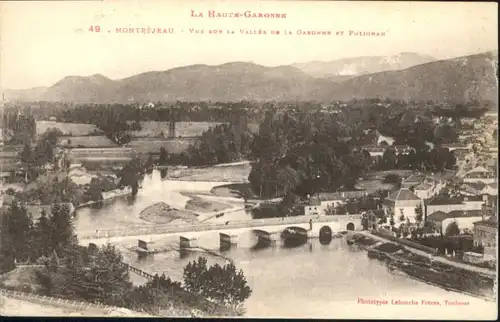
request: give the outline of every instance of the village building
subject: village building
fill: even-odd
[[[463,178],[463,182],[468,183],[472,182],[475,183],[479,182],[486,183],[486,184],[493,183],[496,181],[496,177],[492,171],[480,166],[473,169],[469,171],[465,174]]]
[[[443,148],[447,148],[448,150],[452,152],[456,150],[468,150],[472,149],[472,145],[470,144],[452,143],[450,144],[446,144],[442,145]]]
[[[408,188],[401,188],[401,189],[389,195],[383,202],[383,206],[386,211],[386,214],[390,216],[392,214],[397,222],[403,214],[405,223],[407,219],[411,222],[416,222],[415,218],[416,214],[415,211],[418,205],[423,206],[423,201]]]
[[[427,216],[426,221],[435,229],[444,233],[445,233],[446,229],[452,222],[456,222],[461,232],[472,232],[474,228],[474,223],[483,218],[483,210],[467,210],[465,211],[452,211],[447,213],[440,211],[435,212]]]
[[[429,183],[425,182],[424,182],[413,188],[413,190],[414,194],[418,196],[421,199],[428,199],[434,196],[435,195],[434,186]]]
[[[334,192],[336,193],[320,193],[314,196],[309,198],[308,202],[304,206],[304,215],[325,215],[328,208],[335,208],[345,203],[347,198],[346,199],[345,193]]]
[[[379,223],[381,219],[385,217],[385,213],[383,209],[380,209],[376,210],[371,210],[362,213],[362,223],[363,229],[368,230],[378,230]]]
[[[426,178],[426,176],[422,174],[418,173],[414,173],[407,178],[402,181],[401,183],[401,187],[404,188],[411,188],[415,186],[420,185]]]
[[[425,207],[425,212],[427,216],[439,211],[447,213],[455,211],[481,210],[485,202],[481,196],[463,196],[451,197],[439,195],[429,200]]]
[[[478,246],[487,247],[495,247],[497,243],[498,223],[495,215],[485,220],[482,220],[474,222],[473,235],[474,245]]]
[[[382,158],[387,148],[385,147],[374,145],[366,145],[368,146],[363,146],[362,149],[363,150],[368,152],[372,158]]]
[[[414,148],[408,145],[397,145],[393,146],[395,150],[396,155],[407,155],[411,153],[412,152],[416,152]]]
[[[497,196],[498,194],[498,184],[499,183],[495,182],[488,184],[486,184],[482,182],[476,183],[478,182],[467,182],[469,183],[465,183],[460,186],[460,191],[463,195],[468,196],[480,196],[484,195]]]

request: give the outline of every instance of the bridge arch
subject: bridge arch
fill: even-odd
[[[333,232],[331,228],[331,227],[324,225],[326,226],[322,226],[319,231],[319,237],[320,243],[324,245],[329,244],[332,240],[333,236]]]
[[[294,235],[294,234],[307,236],[307,229],[301,227],[295,226],[289,226],[284,229],[282,233],[282,236],[285,236]]]
[[[286,227],[281,233],[281,237],[283,241],[283,245],[286,247],[296,247],[302,245],[307,242],[308,236],[308,230],[304,228],[295,226],[289,226],[291,227]]]
[[[352,231],[355,230],[355,226],[354,223],[350,222],[349,222],[346,227],[346,228],[348,231]]]

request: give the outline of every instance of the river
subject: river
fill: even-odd
[[[403,318],[436,319],[468,318],[473,320],[494,319],[496,315],[496,304],[432,286],[389,271],[385,264],[367,257],[366,252],[347,245],[344,238],[332,240],[329,244],[323,245],[317,240],[312,240],[299,247],[289,248],[281,245],[255,250],[256,238],[250,231],[239,236],[238,246],[223,254],[234,260],[236,266],[244,271],[253,292],[245,304],[246,316],[253,317],[368,318],[380,318],[399,319]],[[152,226],[138,217],[141,209],[161,200],[181,210],[189,198],[182,195],[182,190],[207,194],[212,187],[226,183],[186,182],[163,180],[156,172],[144,179],[143,187],[135,199],[119,199],[99,209],[79,209],[75,221],[77,231],[102,228],[118,228]],[[139,237],[148,240],[148,236],[136,236],[117,243],[126,261],[151,273],[164,273],[179,281],[182,277],[182,268],[188,262],[197,258],[200,253],[194,252],[183,258],[175,251],[158,254],[146,259],[138,259],[137,254],[127,249],[136,244]],[[199,237],[199,243],[208,248],[219,248],[219,235],[215,232],[208,232]],[[178,244],[178,236],[167,236],[161,239],[162,244]],[[379,305],[361,304],[361,300],[387,300],[388,304]],[[242,211],[231,214],[231,220],[247,219],[249,215]],[[418,305],[391,304],[391,300],[416,301]],[[447,306],[445,301],[458,300],[469,303],[459,306]],[[422,305],[422,301],[440,301],[441,306]],[[212,262],[224,263],[223,259],[204,254]],[[131,274],[134,282],[140,282],[140,278]]]

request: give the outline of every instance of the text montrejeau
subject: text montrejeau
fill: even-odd
[[[191,9],[191,17],[197,17],[201,18],[205,17],[212,18],[257,18],[278,19],[282,19],[287,17],[287,13],[268,13],[247,11],[241,12],[220,12],[213,10],[209,10],[205,13],[201,12],[197,12]]]

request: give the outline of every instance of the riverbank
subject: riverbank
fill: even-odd
[[[384,262],[393,272],[402,273],[409,277],[434,286],[491,301],[495,301],[495,296],[494,287],[495,277],[478,272],[472,271],[438,262],[429,257],[414,253],[402,245],[361,234],[354,235],[350,243],[356,245],[361,248],[367,250],[367,256]]]
[[[132,189],[129,187],[125,187],[121,189],[115,189],[110,191],[104,192],[102,194],[103,199],[100,201],[89,201],[75,206],[75,210],[83,208],[101,204],[104,202],[110,202],[118,198],[123,197],[127,197],[132,195]]]

